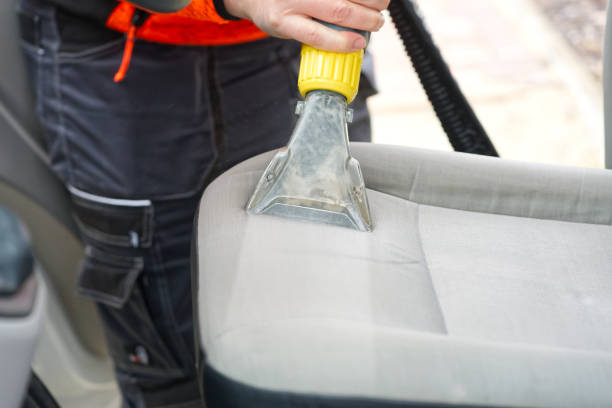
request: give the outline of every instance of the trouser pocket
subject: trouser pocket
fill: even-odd
[[[150,275],[156,269],[152,254],[153,230],[153,204],[148,200],[133,200],[115,199],[92,194],[71,188],[74,216],[87,246],[77,285],[78,292],[96,302],[103,322],[109,350],[117,368],[134,377],[138,382],[150,380],[169,379],[186,375],[185,371],[168,343],[168,328],[163,325],[164,319],[162,311],[165,306],[162,300],[164,293],[163,276],[153,280]]]
[[[133,200],[115,199],[99,196],[84,192],[73,187],[69,187],[72,197],[74,217],[83,236],[94,241],[113,246],[139,248],[148,248],[152,245],[153,231],[153,218],[154,212],[152,203],[148,200]]]
[[[86,249],[86,257],[81,269],[78,284],[79,293],[93,300],[97,303],[104,324],[109,350],[117,368],[131,374],[141,374],[146,376],[161,377],[184,376],[183,371],[160,335],[153,320],[143,291],[141,275],[144,267],[143,257],[133,256],[120,256],[89,245]]]

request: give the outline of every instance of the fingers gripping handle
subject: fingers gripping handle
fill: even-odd
[[[304,98],[308,92],[315,90],[327,90],[339,93],[346,97],[347,103],[351,103],[354,99],[358,92],[361,69],[364,53],[364,49],[350,53],[344,53],[323,51],[304,44],[301,51],[301,60],[298,81],[298,86],[301,94]],[[370,33],[342,27],[329,23],[319,21],[322,25],[338,30],[355,32],[363,36],[369,41]]]

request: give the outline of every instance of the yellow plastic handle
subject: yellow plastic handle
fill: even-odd
[[[358,90],[362,63],[363,62],[364,50],[351,53],[343,53],[323,51],[304,44],[301,51],[301,60],[298,81],[298,86],[301,94],[304,98],[307,93],[313,90],[327,90],[337,92],[343,95],[347,98],[347,103],[351,103],[357,94]]]

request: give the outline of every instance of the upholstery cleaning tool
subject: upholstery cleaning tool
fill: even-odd
[[[352,228],[362,231],[372,231],[372,224],[364,181],[358,161],[350,156],[347,123],[351,123],[353,112],[347,106],[357,95],[364,50],[346,54],[319,50],[304,44],[302,48],[298,87],[305,100],[298,103],[296,110],[299,118],[288,145],[277,153],[264,172],[247,206],[249,214],[267,214]],[[324,23],[326,26],[341,30],[355,31],[369,39],[369,34]]]

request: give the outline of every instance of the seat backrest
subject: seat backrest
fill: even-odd
[[[20,48],[15,0],[0,2],[0,204],[12,211],[28,226],[35,254],[46,272],[51,284],[61,300],[65,311],[83,345],[90,351],[102,355],[106,352],[98,317],[92,304],[76,295],[75,286],[77,268],[83,253],[76,227],[70,213],[69,197],[62,183],[51,171],[45,151],[43,140],[36,118],[33,95],[29,85],[26,68]]]

